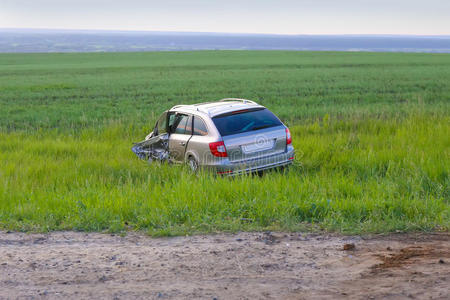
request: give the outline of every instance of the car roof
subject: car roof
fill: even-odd
[[[207,114],[210,118],[224,113],[251,108],[255,108],[259,107],[263,108],[265,107],[253,101],[245,99],[235,98],[226,98],[218,101],[212,102],[205,102],[196,104],[188,105],[178,105],[171,108],[170,111],[176,111],[189,113],[193,113],[197,112],[201,114]]]

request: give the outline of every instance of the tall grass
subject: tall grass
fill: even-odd
[[[449,229],[450,93],[450,54],[362,53],[265,51],[202,51],[197,52],[135,53],[33,54],[0,54],[0,228],[19,230],[72,230],[116,231],[134,229],[162,235],[225,230],[284,229],[328,230],[353,233],[444,229]],[[135,157],[130,150],[131,142],[141,140],[149,131],[160,113],[176,104],[209,101],[225,97],[240,97],[253,99],[270,108],[291,127],[297,154],[294,166],[284,172],[270,172],[261,177],[241,176],[229,179],[204,173],[193,176],[182,166],[149,165]]]
[[[46,231],[55,230],[119,231],[128,229],[145,230],[154,235],[183,234],[197,232],[274,229],[290,230],[307,229],[322,229],[349,233],[370,232],[387,232],[397,230],[448,230],[450,217],[449,201],[450,197],[449,180],[450,133],[448,116],[414,113],[397,119],[340,119],[327,117],[303,124],[297,124],[291,128],[297,155],[295,165],[286,171],[268,173],[262,176],[219,177],[209,173],[191,174],[185,167],[155,164],[151,165],[137,159],[130,151],[130,141],[139,139],[139,130],[120,123],[112,124],[99,130],[87,129],[71,134],[56,131],[4,132],[0,134],[0,226],[5,229]]]

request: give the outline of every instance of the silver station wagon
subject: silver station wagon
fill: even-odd
[[[289,129],[269,110],[253,101],[242,99],[228,98],[215,102],[211,102],[188,105],[178,105],[163,113],[158,120],[153,131],[142,142],[135,144],[132,150],[139,158],[151,161],[155,160],[182,163],[187,163],[193,171],[197,171],[200,167],[210,169],[219,174],[233,175],[237,174],[264,170],[291,164],[294,158],[294,150]]]

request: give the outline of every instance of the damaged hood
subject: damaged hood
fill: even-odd
[[[169,159],[168,143],[168,134],[164,134],[153,137],[150,136],[153,134],[149,134],[144,141],[138,142],[140,143],[135,143],[131,150],[136,154],[138,158],[149,161],[150,162],[154,160],[160,161],[164,161]]]

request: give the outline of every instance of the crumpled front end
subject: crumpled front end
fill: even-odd
[[[153,137],[145,140],[141,142],[135,144],[131,149],[136,155],[139,159],[146,160],[150,162],[155,161],[165,161],[169,160],[168,141],[167,137],[163,136],[156,136],[158,137]]]

